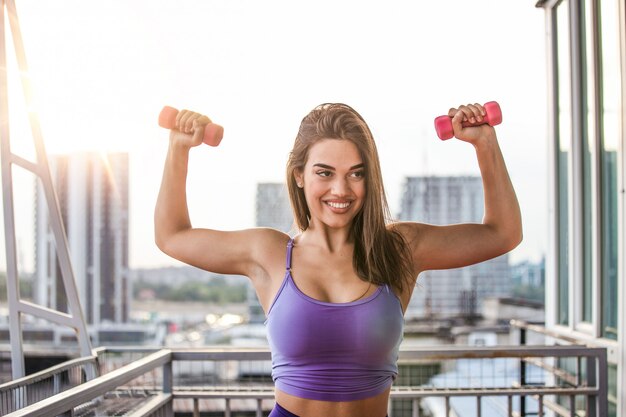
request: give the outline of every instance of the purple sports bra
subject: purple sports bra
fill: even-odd
[[[298,289],[290,273],[293,239],[290,238],[287,249],[287,261],[285,278],[269,310],[266,322],[268,338],[272,356],[272,377],[277,388],[286,393],[302,398],[326,401],[352,401],[376,396],[390,387],[398,373],[397,363],[399,346],[402,339],[404,322],[401,304],[398,298],[387,285],[379,287],[371,296],[349,303],[328,303],[311,298]]]

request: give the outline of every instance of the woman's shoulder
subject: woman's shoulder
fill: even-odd
[[[247,268],[248,272],[246,275],[253,279],[261,277],[271,277],[280,276],[284,268],[287,250],[290,237],[287,233],[271,228],[259,227],[242,231],[245,237],[248,241],[249,254],[248,254],[250,262]]]
[[[397,222],[393,222],[387,225],[387,230],[398,233],[404,238],[406,242],[410,244],[414,243],[427,228],[429,226],[423,223],[408,221],[399,221]]]
[[[247,232],[250,239],[254,241],[253,245],[254,251],[260,259],[277,256],[282,256],[287,249],[287,245],[291,238],[289,234],[272,228],[259,227],[252,229],[248,229]]]

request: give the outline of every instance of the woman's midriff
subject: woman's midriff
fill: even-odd
[[[318,417],[323,416],[346,417],[386,417],[390,388],[379,395],[361,400],[337,402],[313,400],[297,397],[276,389],[275,394],[276,402],[288,411],[301,417]]]

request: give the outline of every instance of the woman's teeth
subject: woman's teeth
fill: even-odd
[[[331,202],[327,202],[326,205],[327,203],[330,207],[338,209],[342,209],[346,208],[351,204],[348,202],[343,203]]]

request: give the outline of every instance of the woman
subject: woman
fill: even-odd
[[[287,183],[296,222],[301,232],[292,239],[285,233],[267,227],[230,232],[193,228],[189,219],[185,189],[188,156],[191,148],[202,143],[202,133],[210,118],[193,112],[181,111],[177,117],[177,128],[170,133],[170,143],[155,212],[155,236],[158,247],[165,253],[183,262],[215,273],[244,275],[250,278],[267,317],[268,338],[272,354],[272,375],[275,382],[276,405],[270,416],[289,416],[384,417],[386,413],[391,385],[397,374],[398,349],[402,336],[403,318],[418,276],[422,271],[461,267],[484,261],[512,250],[522,239],[520,210],[493,128],[486,124],[464,127],[463,123],[480,123],[485,115],[484,108],[478,104],[460,106],[449,110],[455,136],[475,147],[484,186],[485,212],[483,223],[439,226],[410,222],[390,223],[376,146],[367,124],[355,110],[344,104],[324,104],[315,108],[303,119],[287,164]]]

